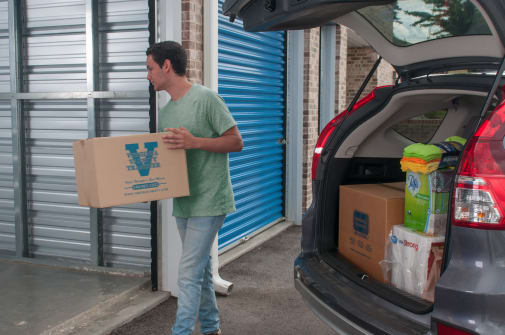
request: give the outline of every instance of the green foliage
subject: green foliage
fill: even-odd
[[[459,36],[463,35],[485,33],[487,27],[481,15],[471,1],[467,0],[424,0],[424,3],[431,9],[428,11],[406,11],[405,13],[418,18],[413,25],[425,28],[433,28],[433,37],[440,38],[450,36]]]

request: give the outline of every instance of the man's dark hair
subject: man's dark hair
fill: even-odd
[[[178,43],[174,41],[166,41],[153,44],[146,50],[146,55],[151,55],[154,61],[161,67],[167,58],[169,60],[176,74],[180,76],[186,75],[187,61],[187,55],[185,49]]]

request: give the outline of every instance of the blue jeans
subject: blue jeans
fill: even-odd
[[[203,334],[211,333],[219,329],[219,316],[213,284],[210,253],[212,245],[218,231],[224,222],[225,216],[183,218],[175,217],[182,244],[182,253],[179,265],[178,285],[179,289],[178,305],[175,324],[172,328],[172,335],[190,335],[194,331],[197,314],[200,321],[200,327]]]

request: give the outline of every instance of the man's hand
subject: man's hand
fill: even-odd
[[[165,128],[165,132],[169,132],[172,134],[164,134],[162,137],[163,141],[167,146],[168,149],[194,149],[198,148],[198,143],[197,138],[192,135],[187,129],[183,127],[177,128]]]
[[[214,138],[210,138],[194,137],[185,127],[173,128],[165,128],[165,131],[171,134],[163,134],[162,138],[168,149],[199,149],[207,151],[220,153],[237,152],[241,151],[243,147],[243,141],[237,126],[233,126],[225,132],[220,137]]]

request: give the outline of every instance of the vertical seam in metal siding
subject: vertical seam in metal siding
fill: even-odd
[[[97,62],[98,52],[98,44],[97,40],[98,26],[98,0],[86,0],[86,60],[87,86],[88,92],[94,92],[98,86],[98,66]],[[95,208],[90,208],[90,260],[93,265],[99,266],[103,266],[104,262],[103,243],[103,223],[101,219],[102,215],[102,210]],[[96,137],[99,132],[97,125],[97,109],[98,101],[92,97],[87,98],[88,122],[88,138]]]
[[[150,220],[151,228],[150,226],[151,238],[151,283],[152,291],[158,291],[158,214],[158,202],[153,200],[150,204]],[[150,132],[153,133],[157,132],[156,112],[157,110],[156,94],[152,85],[150,83],[149,88],[149,124]],[[156,0],[148,0],[149,14],[148,13],[149,24],[148,28],[149,32],[149,45],[155,44],[156,38],[156,24],[155,19],[156,15]]]
[[[28,257],[29,253],[27,212],[25,154],[25,134],[23,104],[21,100],[12,97],[11,101],[12,117],[12,146],[14,193],[15,226],[16,236],[16,255],[19,257]],[[9,0],[8,6],[9,10],[8,18],[9,22],[10,56],[10,67],[11,89],[11,93],[18,93],[22,91],[22,58],[20,46],[21,46],[21,15],[21,2],[14,0]]]

